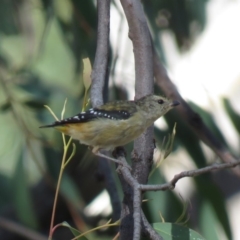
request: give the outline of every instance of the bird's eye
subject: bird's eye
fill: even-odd
[[[159,100],[158,101],[159,104],[163,104],[165,102],[161,99]]]

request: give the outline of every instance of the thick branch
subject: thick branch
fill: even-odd
[[[139,240],[141,235],[141,224],[144,228],[143,230],[150,238],[151,239],[158,240],[162,240],[162,239],[155,231],[149,223],[146,218],[143,212],[142,213],[141,204],[142,199],[141,196],[141,186],[138,182],[132,175],[129,169],[129,168],[126,167],[127,165],[126,159],[125,159],[123,151],[119,148],[118,147],[115,151],[115,157],[117,157],[120,161],[124,163],[124,164],[118,166],[118,171],[123,178],[125,182],[123,184],[128,184],[133,190],[133,198],[129,197],[133,201],[132,205],[133,205],[132,209],[134,209],[132,211],[128,211],[129,209],[130,208],[126,209],[127,213],[133,215],[134,224],[133,235],[133,236],[126,235],[130,238],[129,239]],[[126,185],[124,189],[128,189]],[[127,220],[129,219],[128,217]]]
[[[120,0],[127,19],[129,27],[129,38],[132,40],[135,63],[135,98],[137,99],[153,92],[153,61],[151,40],[147,23],[141,2],[138,0]],[[136,184],[141,183],[147,183],[149,173],[152,165],[153,151],[154,147],[153,140],[153,127],[151,127],[134,142],[134,150],[132,156],[133,170],[133,174]],[[141,207],[141,194],[136,186],[132,186],[129,182],[133,189],[126,185],[126,189],[123,189],[125,194],[124,199],[124,203],[128,211],[122,212],[126,216],[131,213],[131,209],[133,206],[134,229],[134,239],[139,239],[138,236],[141,231],[140,216],[139,208]],[[132,228],[127,221],[125,223],[124,218],[121,224],[122,229],[127,232],[125,233],[121,232],[120,239],[123,239],[123,236],[129,236],[128,239],[131,239],[127,231]],[[126,217],[127,220],[132,218]],[[125,176],[123,176],[126,182]]]
[[[121,0],[122,5],[128,22],[129,28],[129,36],[132,41],[133,45],[133,49],[135,62],[135,98],[137,99],[145,95],[149,94],[153,92],[153,64],[152,45],[148,27],[144,11],[140,1],[138,0]],[[136,179],[141,183],[146,183],[148,178],[149,172],[151,168],[152,163],[153,149],[153,127],[150,127],[147,131],[138,138],[134,143],[134,152],[132,156],[133,164],[133,174]]]
[[[130,171],[127,167],[125,167],[127,164],[125,157],[123,156],[121,151],[118,151],[117,155],[119,160],[125,164],[123,165],[119,165],[118,170],[122,175],[125,181],[132,187],[133,191],[133,217],[134,223],[133,238],[131,239],[135,240],[139,240],[141,235],[141,191],[139,187],[140,186],[136,179],[133,177]]]
[[[95,57],[94,64],[91,76],[92,80],[91,93],[91,98],[92,106],[95,107],[103,104],[103,95],[102,95],[105,83],[105,81],[107,73],[108,62],[109,48],[109,32],[110,10],[110,0],[99,0],[97,1],[98,13],[98,23],[97,44],[97,48]]]
[[[110,26],[109,28],[110,18],[110,0],[97,0],[98,14],[98,25],[97,44],[97,48],[94,63],[93,70],[91,75],[92,79],[91,92],[91,101],[93,108],[103,104],[103,92],[107,75],[109,50],[109,32]],[[112,174],[110,170],[109,163],[104,159],[99,159],[99,171],[104,177],[106,188],[110,196],[113,209],[113,216],[114,220],[119,219],[120,215],[121,206],[120,201],[114,179]]]

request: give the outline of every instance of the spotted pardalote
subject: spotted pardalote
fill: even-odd
[[[42,126],[43,127],[53,127],[65,134],[70,136],[74,139],[78,140],[83,144],[93,147],[93,152],[96,153],[101,149],[112,150],[118,146],[123,146],[137,138],[140,135],[159,118],[165,114],[171,109],[179,104],[179,102],[175,100],[173,101],[163,97],[155,95],[148,95],[134,101],[120,101],[110,102],[96,108],[92,108],[84,112],[82,112],[72,117],[57,121],[50,125]]]

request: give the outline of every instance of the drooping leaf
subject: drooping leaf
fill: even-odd
[[[75,237],[76,237],[82,233],[80,231],[76,229],[71,226],[70,226],[66,221],[62,223],[62,226],[64,226],[68,228],[69,228],[69,229],[73,234]],[[81,237],[77,238],[77,240],[87,240],[89,239],[84,236]]]
[[[196,177],[195,180],[197,187],[197,189],[200,194],[200,195],[204,201],[208,201],[212,210],[215,215],[218,222],[222,227],[226,235],[229,239],[232,239],[232,234],[229,220],[224,198],[223,194],[221,193],[219,189],[212,181],[211,175],[210,174],[206,174],[203,176]]]
[[[162,236],[164,240],[197,240],[195,239],[201,240],[205,240],[205,238],[195,231],[186,227],[181,226],[181,225],[169,223],[152,223],[153,227],[157,232],[160,236]]]
[[[27,179],[27,174],[24,165],[23,152],[21,155],[20,153],[12,179],[12,191],[13,199],[17,215],[21,222],[25,224],[25,225],[36,229],[38,225],[37,222],[36,216],[34,212],[33,204],[32,199],[30,194],[30,190]]]
[[[83,202],[82,204],[81,199],[79,191],[78,191],[76,186],[72,179],[66,174],[63,174],[63,176],[60,189],[61,193],[77,208],[81,208],[83,206]]]
[[[37,110],[39,110],[43,109],[45,104],[46,104],[44,101],[36,99],[30,99],[25,101],[24,100],[23,104],[30,108]]]
[[[214,210],[209,202],[210,201],[203,200],[202,207],[201,205],[199,217],[200,223],[200,224],[202,231],[208,240],[209,239],[214,240],[218,240],[219,238],[217,234],[218,230],[217,228],[218,226],[218,220],[217,218]]]
[[[0,111],[2,112],[6,112],[11,109],[12,106],[10,102],[7,102],[3,104],[0,106]]]
[[[240,116],[234,109],[231,105],[230,101],[228,99],[224,98],[223,101],[224,106],[226,111],[227,111],[229,117],[238,133],[239,135],[240,133]]]

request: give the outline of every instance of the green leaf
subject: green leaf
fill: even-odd
[[[10,181],[9,177],[6,176],[1,173],[0,174],[0,197],[1,195],[0,200],[0,209],[4,208],[6,204],[8,204],[11,199],[11,190]]]
[[[82,202],[81,201],[81,197],[79,191],[78,191],[76,186],[72,179],[66,174],[63,174],[62,180],[60,188],[61,193],[65,195],[64,196],[76,207],[79,208],[83,206]]]
[[[211,207],[215,215],[217,220],[216,221],[222,226],[223,230],[228,238],[228,239],[232,239],[232,234],[227,211],[223,194],[222,193],[219,189],[212,181],[211,175],[210,174],[206,174],[203,176],[196,177],[195,180],[197,187],[197,189],[200,195],[199,200],[203,199],[207,200]]]
[[[206,159],[203,151],[200,145],[199,140],[196,136],[195,134],[190,127],[188,123],[184,122],[182,118],[177,114],[173,111],[168,113],[165,117],[165,118],[171,129],[174,125],[176,121],[178,126],[177,129],[177,133],[174,139],[179,140],[179,141],[187,151],[192,158],[193,160],[196,164],[198,168],[207,166],[206,165]]]
[[[69,228],[69,229],[73,234],[75,237],[76,237],[81,234],[82,234],[80,231],[72,227],[65,221],[62,223],[62,226]],[[77,238],[77,240],[87,240],[89,239],[84,236],[81,237]]]
[[[91,75],[90,77],[92,70],[91,64],[89,58],[85,58],[84,60],[83,58],[84,72],[83,81],[85,88],[86,93],[89,89],[91,85]]]
[[[33,99],[29,99],[31,100],[27,100],[23,102],[23,104],[30,108],[38,110],[39,109],[43,109],[45,104],[47,103],[41,100]]]
[[[11,109],[12,106],[10,102],[7,102],[5,103],[0,106],[0,110],[1,112],[5,112]]]
[[[201,116],[201,117],[203,121],[209,128],[218,140],[222,143],[226,145],[227,145],[226,141],[221,131],[218,127],[213,117],[212,113],[209,112],[203,109],[194,103],[193,102],[189,102],[189,104],[196,113]]]
[[[143,208],[147,218],[150,222],[159,222],[161,218],[160,214],[162,216],[164,220],[165,221],[170,221],[175,222],[179,217],[181,215],[183,206],[178,197],[171,191],[160,191],[152,192],[154,191],[149,191],[144,194],[144,199],[150,200],[145,203],[143,203]],[[154,171],[149,180],[149,184],[161,184],[166,183],[167,180],[166,180],[160,172],[161,171]]]
[[[209,202],[208,201],[204,201],[200,209],[200,217],[199,215],[200,224],[202,231],[208,240],[209,239],[214,240],[218,240],[219,238],[218,233],[217,235],[218,229],[218,223],[219,223],[213,208]]]
[[[204,238],[198,233],[193,230],[186,227],[181,226],[181,225],[169,223],[152,223],[153,227],[159,235],[163,237],[164,240],[196,240],[196,239],[200,240],[204,240],[206,238]]]
[[[35,215],[32,201],[28,184],[26,176],[27,176],[27,174],[24,167],[23,158],[23,154],[20,154],[18,160],[13,176],[12,180],[12,184],[13,200],[15,204],[15,207],[17,215],[21,222],[25,224],[27,226],[36,229],[38,224],[37,223],[36,215]]]
[[[229,100],[225,98],[224,97],[223,102],[224,106],[226,111],[227,111],[228,115],[232,122],[235,128],[240,135],[240,115],[236,113],[236,112],[231,105]]]

